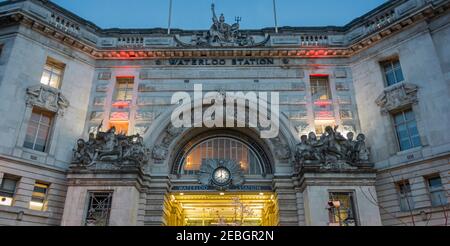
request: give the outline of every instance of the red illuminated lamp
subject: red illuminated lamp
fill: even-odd
[[[329,75],[327,74],[312,74],[309,76],[314,77],[329,77]]]
[[[329,100],[318,100],[320,101],[316,101],[313,103],[317,106],[322,107],[326,107],[331,105],[333,103]]]
[[[116,101],[118,102],[114,102],[112,105],[113,107],[122,108],[128,108],[130,105],[130,101]]]

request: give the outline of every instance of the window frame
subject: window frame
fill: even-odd
[[[41,84],[52,88],[59,89],[61,88],[66,66],[65,64],[57,61],[49,57],[48,57],[46,62],[44,65],[42,72],[40,83]],[[57,84],[58,83],[56,87],[51,85],[52,79],[55,75],[59,77]],[[44,78],[44,74],[47,72],[49,75],[47,83],[42,83]],[[59,74],[55,73],[58,69],[61,73]]]
[[[442,182],[442,177],[438,174],[434,174],[436,175],[432,175],[425,177],[424,176],[428,192],[430,199],[430,203],[432,207],[439,207],[448,205],[448,199],[444,185]],[[433,200],[433,193],[442,193],[445,200],[443,201],[439,201],[439,204],[434,203]],[[430,182],[431,179],[439,179],[441,184],[439,188],[432,189]]]
[[[332,90],[329,76],[310,76],[310,79],[311,95],[313,103],[315,102],[326,101],[332,101],[333,99],[333,94]],[[320,87],[325,88],[326,88],[326,93],[328,98],[326,99],[315,98],[316,95],[314,93],[315,89]],[[325,86],[319,86],[320,82],[326,82],[327,85]],[[320,90],[315,90],[318,91]]]
[[[108,194],[109,204],[108,210],[108,214],[106,220],[106,222],[104,226],[109,226],[111,215],[112,208],[113,204],[114,192],[113,190],[103,190],[105,191],[97,190],[88,190],[86,196],[85,211],[82,223],[82,226],[89,226],[88,222],[88,218],[90,211],[91,204],[93,197],[92,195],[99,194]]]
[[[23,147],[30,150],[35,151],[42,153],[48,153],[50,149],[50,145],[53,134],[53,130],[56,118],[55,112],[51,112],[47,110],[42,109],[38,107],[33,107],[31,113],[31,115],[28,121],[26,129],[25,136],[23,143]],[[43,115],[47,115],[50,119],[50,123],[47,127],[48,127],[48,131],[43,151],[36,149],[36,143],[39,133],[40,128],[41,130],[41,123],[43,116]],[[35,112],[39,112],[39,122],[37,122],[37,128],[35,132],[34,133],[34,139],[32,143],[33,147],[29,147],[25,146],[27,142],[27,140],[28,130],[29,130],[33,115]]]
[[[380,62],[380,64],[383,74],[384,85],[385,87],[389,87],[403,82],[406,80],[400,60],[398,57],[396,57]],[[394,76],[395,82],[391,84],[389,83],[388,74],[388,70],[386,69],[386,65],[390,65],[391,72],[392,72]],[[401,74],[402,74],[403,80],[399,81],[399,80],[397,77],[396,71],[396,67],[393,65],[397,62],[398,62]]]
[[[4,174],[2,178],[0,180],[1,180],[0,185],[0,196],[12,199],[10,205],[0,204],[0,206],[7,206],[11,207],[14,206],[15,198],[15,196],[17,192],[18,186],[20,179],[20,177],[12,176],[14,175]],[[11,196],[3,195],[6,193],[11,193],[11,191],[8,191],[3,188],[5,180],[11,180],[15,182],[14,187],[14,189]]]
[[[48,194],[51,184],[46,182],[39,181],[35,181],[35,183],[33,187],[33,191],[32,193],[30,202],[29,207],[31,210],[38,211],[46,211],[48,208]],[[39,193],[35,191],[35,189],[37,185],[39,185],[46,186],[45,191],[43,198],[37,197],[33,194],[36,193],[34,192]],[[35,209],[31,208],[31,204],[33,201],[34,203],[33,198],[42,199],[42,205],[41,209]]]
[[[118,77],[116,78],[116,82],[115,91],[113,97],[113,102],[132,102],[134,97],[134,95],[135,77],[129,76],[131,77]],[[124,98],[118,98],[121,92],[124,92]],[[122,84],[126,84],[125,89],[121,89],[120,86]]]
[[[336,197],[333,195],[345,195],[347,196],[351,199],[349,200],[351,208],[349,208],[353,214],[353,217],[355,225],[352,226],[360,226],[360,217],[358,213],[358,209],[356,195],[355,191],[343,190],[330,190],[332,191],[328,191],[329,199],[329,201],[337,201],[333,198]],[[336,216],[339,216],[340,220],[340,211],[342,211],[342,207],[341,206],[338,211],[338,215],[336,215],[336,212],[337,208],[329,208],[329,215],[330,219],[329,223],[335,223],[333,224],[339,223],[339,226],[345,226],[342,221],[335,221]],[[330,220],[333,218],[333,221]],[[342,202],[341,205],[342,206]]]
[[[391,112],[391,117],[394,130],[395,138],[397,142],[397,147],[400,152],[422,147],[423,145],[421,137],[419,130],[417,119],[415,112],[413,109],[408,107],[409,108],[404,108]],[[401,143],[398,128],[398,126],[400,126],[402,125],[406,126],[406,131],[407,129],[409,143],[411,147],[406,149],[403,149]],[[418,134],[417,134],[420,144],[421,145],[416,146],[412,140],[412,136],[408,127],[408,124],[412,122],[415,122],[416,129]],[[396,119],[395,121],[396,116],[401,114],[404,121],[400,124],[397,124]],[[410,120],[408,121],[405,114],[409,112],[413,113],[414,119],[415,120]]]
[[[412,188],[410,183],[409,180],[401,180],[403,181],[396,182],[396,186],[399,204],[400,210],[402,212],[406,212],[413,211],[415,208],[415,202],[412,193]],[[402,194],[402,186],[407,186],[409,189],[410,190],[406,193],[408,194]],[[406,199],[406,205],[409,207],[404,207],[402,200],[402,199]]]

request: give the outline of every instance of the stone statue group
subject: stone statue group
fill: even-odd
[[[222,13],[218,18],[215,11],[215,6],[213,3],[211,7],[213,18],[212,17],[213,23],[209,31],[201,35],[197,35],[192,41],[195,45],[200,46],[204,45],[221,46],[231,46],[235,45],[242,46],[252,45],[255,44],[254,38],[239,31],[240,27],[239,23],[242,18],[236,17],[236,22],[232,25],[225,23],[225,17]]]
[[[369,164],[369,151],[365,143],[365,134],[359,134],[354,141],[354,133],[350,132],[348,133],[346,138],[334,128],[329,126],[325,128],[325,132],[319,140],[314,132],[312,132],[307,136],[305,135],[301,136],[301,142],[296,146],[295,157],[297,164],[301,167],[307,165],[320,165],[326,167],[342,166],[348,165],[355,167],[365,166]]]
[[[89,140],[79,139],[76,147],[73,151],[72,163],[81,166],[87,166],[95,164],[95,162],[100,161],[108,162],[117,164],[121,166],[126,165],[141,166],[149,160],[149,150],[144,146],[143,139],[139,134],[131,136],[127,136],[122,133],[116,134],[116,128],[112,127],[107,132],[101,132],[99,129],[97,134],[91,133],[89,135]],[[100,129],[102,124],[97,128]]]

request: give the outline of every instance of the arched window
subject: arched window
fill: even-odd
[[[262,174],[262,168],[260,159],[254,150],[250,146],[245,143],[232,138],[223,137],[219,137],[206,140],[196,145],[187,152],[181,160],[182,164],[181,174],[190,175],[198,174],[203,161],[210,159],[217,159],[234,160],[239,165],[244,174],[249,175],[255,175]]]

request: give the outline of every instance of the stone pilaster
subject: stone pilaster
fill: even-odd
[[[278,226],[299,226],[298,214],[297,197],[296,192],[294,188],[294,185],[290,177],[275,177],[273,183],[274,188],[276,195],[277,193],[279,219]]]
[[[167,219],[169,215],[170,211],[166,211],[168,200],[167,196],[169,189],[169,182],[168,178],[152,178],[147,190],[146,197],[144,223],[144,225],[149,226],[164,226],[168,224]]]

